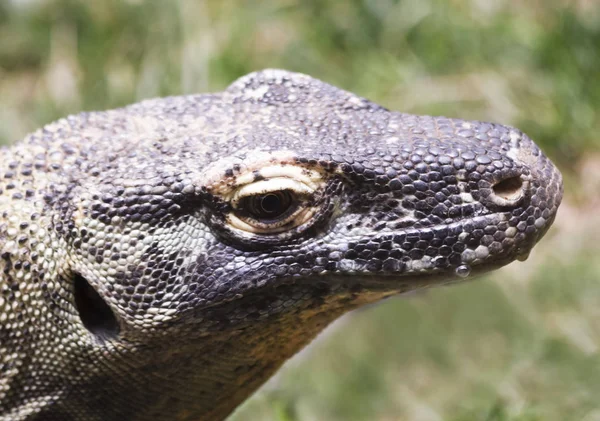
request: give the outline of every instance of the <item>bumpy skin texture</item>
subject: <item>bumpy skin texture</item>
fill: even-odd
[[[0,150],[0,420],[211,420],[224,418],[284,362],[338,316],[363,304],[413,289],[461,280],[523,258],[552,224],[563,192],[560,173],[528,137],[516,129],[496,124],[398,113],[304,75],[268,69],[242,78],[221,93],[148,100],[122,109],[71,116],[40,129],[15,146]]]

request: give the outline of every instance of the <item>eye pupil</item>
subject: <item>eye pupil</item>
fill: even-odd
[[[270,193],[260,197],[260,209],[266,213],[270,215],[275,214],[281,212],[282,207],[283,203],[282,198],[276,194]]]
[[[294,201],[291,193],[286,190],[281,191],[260,194],[249,197],[243,202],[242,207],[244,209],[256,218],[271,219],[276,218],[287,213],[292,206]]]

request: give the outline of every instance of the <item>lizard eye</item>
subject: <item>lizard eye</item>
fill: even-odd
[[[242,243],[250,239],[253,246],[287,240],[298,237],[308,229],[330,216],[334,208],[330,203],[331,197],[325,196],[325,191],[330,182],[321,171],[303,166],[284,163],[275,163],[273,158],[266,165],[250,164],[245,171],[231,170],[234,174],[224,179],[219,177],[216,183],[208,186],[208,190],[225,206],[221,209],[225,212],[213,214],[209,220],[214,222],[215,228]]]
[[[255,195],[243,198],[239,205],[239,209],[246,211],[255,218],[261,220],[271,220],[283,217],[288,211],[293,210],[296,201],[292,192],[288,190],[281,191],[278,191]]]
[[[237,229],[255,234],[276,234],[293,229],[309,221],[316,211],[316,206],[312,203],[316,192],[314,188],[300,181],[282,177],[276,177],[266,180],[262,180],[242,186],[234,193],[230,202],[233,211],[228,215],[228,221],[231,226]]]

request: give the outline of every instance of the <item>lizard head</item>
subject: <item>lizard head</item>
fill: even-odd
[[[84,114],[59,121],[35,136],[52,139],[64,185],[46,194],[47,208],[57,210],[51,228],[67,252],[61,254],[64,281],[52,295],[70,323],[60,328],[78,332],[78,341],[72,348],[85,348],[86,355],[139,374],[124,379],[108,370],[95,377],[98,390],[107,382],[121,392],[113,398],[152,403],[152,420],[177,412],[214,417],[224,415],[334,318],[358,306],[410,290],[467,279],[525,257],[552,224],[562,196],[561,174],[525,134],[504,125],[392,112],[362,98],[303,75],[271,69],[245,76],[222,93],[148,100],[119,110]],[[199,391],[192,396],[171,393],[184,381]],[[75,140],[83,146],[73,155],[66,144]],[[160,378],[161,388],[146,379]],[[86,365],[72,356],[71,365]],[[62,353],[77,354],[68,346]],[[129,381],[140,383],[132,391]]]
[[[85,167],[84,185],[76,189],[78,235],[73,243],[74,268],[107,298],[127,326],[142,318],[148,326],[158,326],[228,308],[223,323],[267,318],[314,300],[356,302],[368,301],[426,286],[462,280],[524,258],[553,222],[562,194],[560,173],[528,137],[516,129],[496,124],[396,113],[309,77],[281,71],[266,71],[242,77],[221,95],[152,100],[117,111],[123,130],[111,133],[114,150],[110,159]],[[98,125],[91,114],[85,128]],[[107,115],[100,115],[97,122],[104,125]],[[203,316],[203,329],[211,329]]]

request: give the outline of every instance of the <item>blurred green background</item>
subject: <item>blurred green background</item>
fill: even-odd
[[[148,97],[219,90],[244,73],[267,67],[280,67],[309,74],[369,98],[394,110],[494,121],[518,126],[534,138],[561,168],[566,176],[566,197],[554,227],[526,263],[515,263],[484,280],[388,301],[344,317],[291,362],[232,416],[232,420],[414,420],[418,421],[507,420],[600,420],[600,21],[600,3],[595,0],[460,0],[304,1],[30,0],[0,0],[0,143],[9,144],[43,124],[70,113],[121,106]]]

